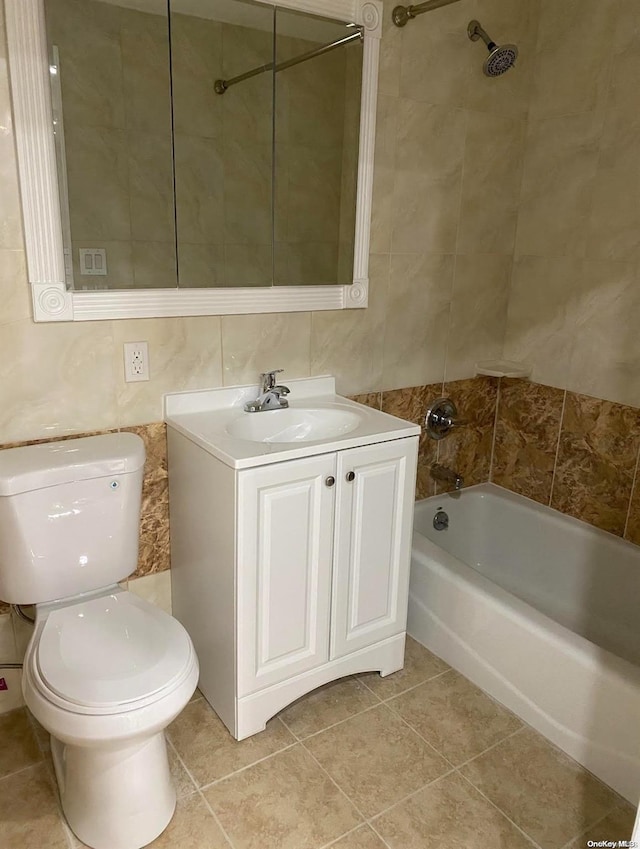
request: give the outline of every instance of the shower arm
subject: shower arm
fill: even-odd
[[[404,6],[400,5],[395,7],[392,14],[393,21],[396,26],[401,27],[405,26],[408,21],[422,14],[451,4],[459,0],[426,0],[428,1],[417,5]]]
[[[356,40],[362,41],[365,37],[361,28],[347,36],[308,52],[278,64],[273,62],[263,65],[230,79],[219,79],[215,81],[214,87],[216,94],[224,94],[229,87],[271,70],[278,72],[315,58]]]

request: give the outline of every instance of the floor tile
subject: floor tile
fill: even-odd
[[[371,817],[448,771],[451,766],[383,704],[306,740],[304,744],[366,816]]]
[[[582,835],[571,842],[566,849],[585,849],[590,841],[594,844],[603,841],[608,841],[613,845],[617,846],[619,841],[630,841],[634,825],[636,813],[630,804],[621,803],[618,807],[597,824]]]
[[[388,849],[385,845],[369,826],[365,825],[348,834],[332,845],[330,849]]]
[[[176,753],[169,743],[167,749],[172,781],[176,790],[177,797],[180,798],[190,795],[198,790],[189,776]]]
[[[236,849],[317,849],[353,828],[361,820],[356,810],[330,780],[305,749],[300,744],[263,761],[212,786],[205,791],[205,796],[218,816]]]
[[[385,699],[397,695],[449,669],[448,665],[430,652],[418,642],[407,636],[405,652],[405,665],[403,669],[383,678],[377,673],[367,673],[358,677],[380,698]]]
[[[281,712],[279,716],[292,733],[301,738],[311,735],[379,703],[378,699],[371,691],[355,678],[345,678],[326,685],[305,696]]]
[[[44,764],[38,764],[16,774],[0,780],[0,846],[6,849],[67,849],[67,839],[59,814],[58,802]]]
[[[295,739],[277,718],[269,722],[265,731],[238,743],[203,698],[190,703],[168,729],[168,736],[189,771],[199,785],[203,786],[251,764],[293,743]]]
[[[531,729],[525,729],[500,743],[494,748],[462,768],[461,772],[543,849],[557,849],[585,830],[608,812],[616,804],[618,797],[597,779]]]
[[[396,711],[419,733],[454,765],[458,765],[480,753],[522,727],[522,723],[516,716],[493,700],[460,674],[452,670],[388,702],[391,709]]]
[[[485,799],[459,775],[453,774],[438,780],[373,821],[373,825],[391,849],[481,849],[496,847],[500,849],[532,849],[530,841],[501,813]]]
[[[42,757],[34,731],[25,708],[20,708],[0,716],[0,739],[2,743],[0,747],[0,778],[32,765],[40,761]]]
[[[230,849],[229,844],[218,824],[199,794],[183,799],[179,799],[173,819],[163,833],[149,845],[148,849]]]
[[[198,793],[187,798],[179,798],[173,818],[161,835],[145,847],[145,849],[230,849],[230,845],[202,797]],[[90,849],[83,843],[75,838],[76,849]]]

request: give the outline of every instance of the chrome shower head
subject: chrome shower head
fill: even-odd
[[[483,70],[486,76],[493,77],[499,76],[507,71],[514,66],[518,55],[518,48],[515,44],[498,45],[491,40],[478,21],[472,20],[468,26],[468,35],[471,41],[476,41],[482,39],[489,50],[489,54],[484,63]]]

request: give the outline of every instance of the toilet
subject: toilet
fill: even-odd
[[[143,440],[131,433],[114,433],[0,450],[0,598],[14,604],[36,604],[34,632],[25,654],[22,683],[26,705],[51,736],[51,749],[62,806],[68,824],[79,839],[93,849],[138,849],[154,840],[169,825],[177,798],[170,776],[164,729],[185,708],[198,682],[198,661],[188,633],[174,618],[122,588],[117,584],[136,570],[143,471],[145,456]]]

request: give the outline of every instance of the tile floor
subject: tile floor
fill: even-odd
[[[532,849],[578,849],[591,840],[629,840],[635,815],[631,806],[493,700],[414,641],[408,639],[405,669],[383,680],[375,673],[341,680],[305,697],[273,719],[263,733],[237,744],[201,696],[197,695],[168,730],[170,759],[179,797],[176,815],[167,830],[152,845],[153,849],[360,849]],[[76,849],[82,845],[69,832],[60,815],[45,734],[22,709],[0,716],[0,848],[14,849]]]

